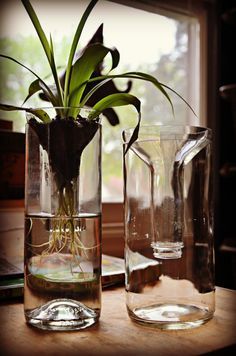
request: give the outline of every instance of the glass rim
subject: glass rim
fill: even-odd
[[[142,129],[148,129],[144,132],[150,137],[140,138],[138,137],[135,142],[152,141],[157,140],[158,133],[163,139],[172,139],[179,135],[182,136],[187,135],[191,135],[191,137],[195,137],[202,136],[204,133],[210,141],[211,140],[212,134],[212,129],[207,127],[195,125],[173,124],[154,124],[150,125],[141,125],[139,128],[139,134],[142,133]],[[130,127],[122,130],[122,134],[123,144],[127,144],[135,128],[136,127]],[[177,129],[181,129],[182,127],[183,131],[177,131]],[[167,131],[169,127],[170,131]]]
[[[96,110],[88,106],[36,106],[34,107],[30,107],[30,109],[35,110],[43,110],[64,109],[64,110],[71,109],[81,109],[91,111],[96,111]],[[27,109],[23,107],[22,107],[22,109]],[[27,114],[27,111],[26,112]]]
[[[96,112],[96,110],[90,107],[86,106],[44,106],[40,107],[38,106],[36,107],[28,108],[33,111],[25,110],[26,122],[27,125],[29,121],[32,118],[37,118],[36,112],[33,112],[39,110],[45,111],[45,112],[52,120],[57,118],[59,116],[62,120],[66,120],[67,119],[72,118],[72,116],[73,115],[68,115],[67,111],[71,109],[79,109],[79,111],[76,116],[76,118],[73,118],[76,121],[80,115],[81,116],[85,118],[84,119],[93,121],[96,120],[101,126],[101,117],[99,112],[94,118],[90,119],[88,118],[88,114]],[[56,111],[61,111],[61,115]]]

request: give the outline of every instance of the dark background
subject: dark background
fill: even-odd
[[[216,284],[228,288],[232,288],[236,289],[236,89],[230,91],[221,86],[236,84],[236,1],[228,1],[217,1],[218,39],[218,74],[219,90],[217,100],[217,104],[219,111],[217,116],[216,131],[217,142],[216,149],[216,153],[218,157],[218,165],[216,173],[217,186],[215,224],[216,258]]]

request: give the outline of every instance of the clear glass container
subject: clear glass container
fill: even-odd
[[[28,115],[26,129],[26,165],[25,208],[25,252],[24,265],[25,271],[24,310],[27,323],[42,329],[63,330],[83,329],[93,324],[99,320],[101,305],[101,126],[98,120],[89,121],[88,117],[90,110],[80,109],[80,117],[76,120],[66,116],[66,108],[57,108],[57,114],[61,115],[65,112],[65,118],[56,116],[55,109],[45,109],[52,121],[48,124],[42,123],[32,114]]]
[[[156,126],[141,126],[138,139],[124,155],[124,188],[125,210],[125,254],[126,276],[126,297],[127,309],[130,317],[138,322],[152,324],[162,329],[184,329],[198,326],[212,318],[215,308],[214,259],[212,196],[211,139],[211,130],[202,127],[156,125]],[[131,136],[133,129],[123,131],[124,153]]]

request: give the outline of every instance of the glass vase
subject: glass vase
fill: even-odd
[[[42,123],[32,114],[27,114],[26,137],[26,168],[25,199],[25,252],[24,265],[25,271],[24,310],[27,323],[42,329],[55,330],[70,330],[81,329],[91,326],[99,320],[101,305],[101,126],[98,119],[89,120],[89,109],[78,109],[79,115],[76,120],[67,117],[69,108],[44,109],[51,120],[50,123]]]
[[[131,318],[138,322],[150,324],[162,329],[183,329],[196,327],[204,323],[212,317],[215,309],[214,260],[212,197],[211,132],[208,128],[181,126],[156,126],[141,126],[138,139],[124,155],[124,168],[125,228],[126,299],[128,312]],[[123,131],[124,153],[133,129]]]

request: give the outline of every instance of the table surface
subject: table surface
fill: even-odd
[[[127,313],[125,303],[125,294],[123,286],[103,291],[102,314],[99,323],[87,330],[66,332],[46,331],[27,326],[24,319],[22,303],[0,304],[0,351],[4,351],[2,355],[67,355],[155,355],[184,355],[197,355],[220,350],[227,349],[236,350],[236,291],[220,288],[216,288],[216,310],[214,318],[204,325],[190,330],[164,331],[148,326],[142,326],[130,320]]]

